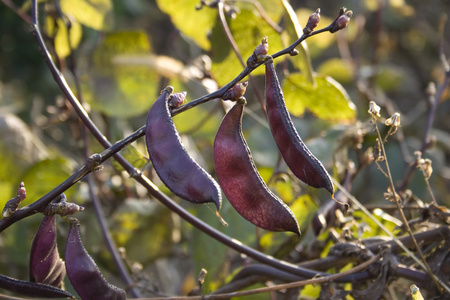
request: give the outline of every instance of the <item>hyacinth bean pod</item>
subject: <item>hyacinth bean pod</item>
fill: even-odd
[[[103,276],[92,258],[87,252],[82,243],[80,236],[78,220],[73,219],[70,224],[69,233],[67,239],[65,253],[66,266],[67,274],[74,289],[83,300],[122,300],[126,299],[126,295],[125,291],[114,286],[107,282]]]
[[[286,107],[283,94],[274,66],[272,57],[268,56],[265,63],[266,73],[265,86],[267,114],[271,131],[278,148],[281,153],[284,160],[294,175],[307,184],[316,188],[324,188],[333,195],[334,191],[331,179],[327,171],[323,165],[311,152],[303,142],[294,126],[289,113]]]
[[[59,255],[56,238],[56,219],[55,215],[44,216],[44,217],[36,234],[33,240],[30,255],[29,271],[30,273],[30,281],[39,283],[48,284],[56,287],[60,287],[66,273],[65,266]]]
[[[242,133],[242,118],[245,100],[240,98],[226,115],[222,121],[217,133],[214,143],[214,163],[217,176],[220,184],[227,198],[237,212],[247,220],[257,226],[266,230],[273,231],[291,231],[300,236],[300,230],[295,216],[286,204],[274,194],[268,188],[259,174],[254,163],[249,149]]]
[[[25,296],[33,297],[50,298],[75,298],[71,294],[63,290],[56,287],[50,285],[27,281],[20,280],[16,279],[0,274],[0,288]]]
[[[185,93],[177,93],[172,96],[173,88],[167,86],[153,105],[148,115],[145,135],[148,152],[154,168],[162,182],[176,195],[183,199],[187,200],[194,203],[207,203],[214,202],[218,211],[221,206],[221,195],[220,188],[217,182],[189,155],[184,146],[173,122],[168,104],[171,97],[184,98]]]

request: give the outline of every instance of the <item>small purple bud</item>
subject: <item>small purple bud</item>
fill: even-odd
[[[267,55],[269,47],[268,42],[268,37],[264,37],[259,45],[255,48],[254,53],[258,61],[263,61]]]
[[[250,68],[254,68],[257,63],[260,62],[264,61],[264,60],[268,53],[269,48],[268,41],[268,37],[266,36],[261,40],[261,44],[258,45],[255,49],[252,54],[248,59],[247,62],[247,66]]]
[[[243,97],[246,91],[246,87],[248,86],[248,81],[240,83],[239,83],[235,85],[227,91],[224,94],[222,98],[223,100],[227,100],[236,101]]]
[[[21,182],[18,189],[17,190],[17,197],[21,200],[19,201],[23,201],[26,197],[26,190],[24,186],[24,184],[25,183]]]
[[[176,93],[171,95],[170,99],[168,101],[169,108],[172,109],[180,107],[183,103],[185,99],[186,95],[186,92],[179,92],[181,93]]]
[[[17,188],[17,193],[16,197],[13,198],[8,201],[7,202],[2,212],[3,217],[8,218],[12,216],[18,208],[20,204],[26,197],[26,190],[23,182],[21,182],[18,189]]]
[[[320,8],[318,8],[314,13],[309,16],[307,23],[304,29],[303,28],[303,32],[306,36],[306,34],[310,34],[318,24],[320,20]]]
[[[333,28],[329,31],[332,33],[343,29],[346,28],[349,22],[351,17],[352,17],[353,13],[352,11],[347,11],[346,13],[337,18],[335,22],[334,23]]]

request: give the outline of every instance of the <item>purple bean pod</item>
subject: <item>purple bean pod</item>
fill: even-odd
[[[205,203],[214,202],[218,211],[221,206],[221,194],[219,185],[188,153],[182,143],[172,119],[168,104],[173,88],[168,86],[161,94],[152,107],[148,115],[146,130],[146,140],[148,152],[154,168],[162,182],[176,195],[184,199],[194,203]]]
[[[33,297],[50,298],[73,298],[75,297],[68,292],[53,286],[29,281],[25,281],[12,278],[4,275],[0,275],[0,288],[19,294],[25,296]]]
[[[327,171],[321,162],[314,156],[303,142],[294,126],[289,113],[286,107],[283,94],[273,63],[273,59],[269,56],[266,60],[265,64],[266,72],[266,106],[270,129],[277,145],[287,165],[294,174],[294,175],[307,184],[316,188],[323,188],[333,195],[334,191],[333,185],[330,177]]]
[[[107,282],[103,276],[92,258],[87,252],[83,245],[80,237],[78,220],[73,219],[70,224],[69,233],[67,239],[65,253],[66,266],[67,274],[74,289],[83,300],[122,300],[126,299],[126,295],[125,291],[114,286]]]
[[[33,240],[30,255],[29,271],[30,277],[30,281],[40,283],[51,285],[57,287],[61,287],[61,285],[66,273],[64,261],[60,258],[57,246],[56,238],[56,219],[54,214],[49,216],[44,216],[39,228]]]
[[[286,204],[273,193],[268,188],[259,174],[256,168],[249,149],[242,133],[242,119],[245,99],[240,99],[236,103],[226,115],[222,121],[216,136],[214,143],[214,163],[218,180],[228,200],[240,215],[253,224],[266,230],[273,231],[291,231],[300,236],[300,229],[294,214]]]

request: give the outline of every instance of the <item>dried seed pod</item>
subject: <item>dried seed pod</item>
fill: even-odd
[[[71,222],[66,244],[65,255],[67,274],[73,287],[80,297],[85,300],[95,299],[100,300],[119,300],[126,299],[126,295],[125,291],[114,286],[107,282],[101,273],[94,261],[83,246],[80,236],[79,229],[79,223],[77,219],[73,219]]]
[[[214,163],[217,176],[223,190],[228,199],[237,212],[247,220],[259,227],[271,231],[291,231],[300,236],[300,230],[295,216],[286,204],[270,191],[259,174],[255,166],[249,149],[243,136],[241,126],[243,111],[245,103],[245,99],[240,99],[236,103],[226,115],[222,121],[216,136],[214,143]]]
[[[269,123],[272,134],[279,149],[286,163],[293,173],[301,180],[312,187],[319,188],[323,188],[333,194],[333,185],[330,177],[327,171],[319,160],[314,156],[303,142],[294,126],[289,113],[286,107],[283,94],[273,63],[272,56],[265,61],[266,71],[266,106]]]
[[[50,285],[27,281],[19,280],[6,276],[0,274],[0,288],[22,295],[31,297],[52,298],[75,298],[71,294],[63,290],[56,287]]]
[[[59,255],[56,240],[56,219],[54,214],[49,216],[44,216],[39,228],[33,240],[30,255],[30,262],[29,267],[30,277],[30,281],[39,283],[48,284],[57,287],[61,287],[62,282],[66,274],[65,265]]]
[[[203,203],[214,202],[218,211],[221,206],[221,192],[218,184],[187,152],[181,141],[172,119],[168,104],[170,96],[173,91],[173,87],[167,87],[153,105],[148,115],[145,135],[148,152],[154,168],[163,183],[176,195],[186,200],[196,203]]]

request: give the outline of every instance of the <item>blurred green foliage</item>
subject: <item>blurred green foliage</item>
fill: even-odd
[[[323,12],[319,28],[327,26],[335,17],[340,6],[345,6],[355,12],[348,28],[335,34],[325,33],[312,37],[299,47],[300,55],[296,57],[285,56],[275,60],[288,106],[295,124],[310,148],[331,171],[352,162],[358,164],[358,155],[375,147],[373,128],[369,123],[368,104],[372,97],[379,99],[382,107],[382,121],[396,111],[402,115],[401,131],[389,139],[386,147],[395,183],[401,181],[423,139],[427,113],[425,88],[431,80],[439,86],[444,76],[438,55],[442,12],[450,12],[448,1],[316,1],[290,1],[298,20],[288,15],[282,1],[259,1],[270,19],[282,28],[281,34],[268,24],[253,4],[236,1],[236,17],[225,16],[244,63],[264,36],[269,36],[269,55],[286,47],[298,38],[295,26],[304,26],[309,14],[319,6]],[[146,114],[162,88],[170,84],[178,91],[187,90],[189,102],[215,90],[237,76],[243,69],[227,38],[214,7],[195,8],[201,1],[144,0],[122,1],[94,0],[61,0],[59,9],[53,1],[41,1],[42,30],[55,61],[104,134],[113,142],[124,137],[145,124]],[[25,21],[2,3],[0,7],[0,170],[1,205],[13,197],[20,181],[24,181],[29,195],[24,205],[36,200],[68,177],[75,168],[84,163],[82,129],[73,111],[60,103],[61,93],[46,66]],[[195,276],[202,267],[209,271],[203,289],[205,293],[223,285],[247,260],[183,221],[152,199],[113,162],[108,162],[94,177],[115,242],[124,249],[127,260],[140,278],[151,277],[153,286],[164,287],[164,293],[173,294],[194,289],[196,284]],[[256,87],[249,86],[245,96],[248,101],[243,127],[258,168],[265,181],[293,210],[306,236],[314,212],[329,196],[292,180],[285,165],[278,163],[278,154],[255,89],[264,94],[263,66],[254,72]],[[151,168],[143,170],[160,189],[187,208],[190,212],[224,233],[268,254],[278,253],[282,259],[291,259],[284,245],[292,240],[291,234],[262,232],[240,217],[225,199],[221,214],[230,225],[225,228],[218,221],[211,206],[195,206],[176,198],[161,183]],[[174,121],[190,153],[214,175],[211,149],[217,128],[228,104],[214,100],[174,117]],[[432,133],[439,137],[426,155],[433,161],[433,173],[429,181],[439,203],[449,206],[450,154],[449,91],[447,87],[435,117]],[[0,273],[19,278],[27,278],[26,256],[31,239],[39,223],[36,216],[7,229],[0,237]],[[67,192],[68,199],[86,206],[86,210],[78,214],[85,231],[85,246],[113,280],[120,280],[102,242],[85,183],[81,182]],[[383,194],[387,188],[387,180],[373,164],[361,170],[353,184],[352,193],[364,204],[386,204]],[[355,212],[351,229],[356,239],[381,235],[379,229],[360,212]],[[140,170],[145,164],[145,145],[142,139],[121,152]],[[417,171],[409,187],[422,202],[430,201],[423,176]],[[378,210],[377,217],[392,230],[396,223]],[[301,292],[303,296],[318,297],[318,288],[308,287]],[[350,132],[358,130],[364,135],[357,148]],[[59,239],[64,240],[68,225],[61,221]],[[92,142],[88,153],[103,151],[96,142]],[[21,8],[29,15],[29,1],[22,1]],[[343,175],[336,170],[332,177],[341,180]],[[326,256],[330,244],[317,256]],[[448,39],[443,41],[444,49],[450,49]]]

